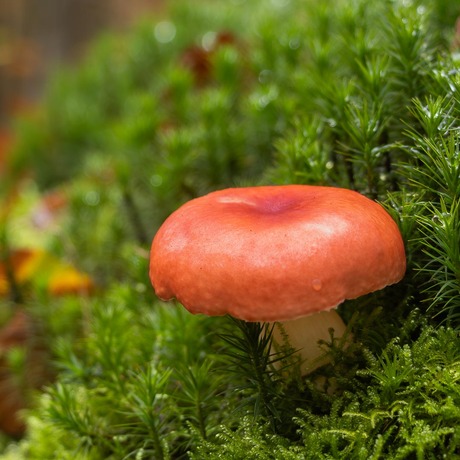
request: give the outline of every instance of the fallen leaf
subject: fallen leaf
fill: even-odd
[[[50,295],[57,296],[76,294],[87,295],[94,291],[94,283],[88,275],[79,271],[71,265],[40,249],[20,248],[11,251],[7,260],[0,261],[0,296],[6,297],[10,292],[10,284],[11,280],[8,274],[8,270],[11,270],[14,281],[17,285],[20,288],[27,284],[37,289],[45,289]]]
[[[94,285],[92,279],[87,275],[78,271],[74,268],[70,266],[62,266],[52,273],[47,285],[48,287],[48,292],[53,296],[59,296],[72,294],[89,295],[94,289]]]

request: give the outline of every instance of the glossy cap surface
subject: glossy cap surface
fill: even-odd
[[[382,206],[354,191],[331,187],[289,185],[234,188],[214,192],[186,203],[171,215],[160,228],[152,243],[150,263],[150,277],[157,295],[164,300],[175,298],[193,313],[203,313],[209,315],[228,315],[249,321],[279,321],[292,319],[335,307],[346,299],[353,299],[399,281],[404,276],[406,265],[404,245],[397,225]]]

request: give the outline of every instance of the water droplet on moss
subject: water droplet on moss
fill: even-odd
[[[155,26],[154,31],[154,35],[157,41],[161,43],[169,43],[175,38],[176,34],[176,27],[172,22],[168,21],[161,21]]]
[[[84,199],[85,204],[89,205],[90,206],[97,206],[100,202],[100,194],[96,191],[90,191],[85,194]]]
[[[162,185],[163,181],[163,177],[157,174],[155,174],[150,177],[150,184],[154,187],[158,187]]]

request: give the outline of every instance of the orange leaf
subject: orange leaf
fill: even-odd
[[[81,294],[88,295],[93,291],[94,285],[90,277],[87,275],[78,271],[70,266],[62,266],[52,273],[50,278],[48,281],[48,290],[51,295],[58,296],[72,294]]]
[[[94,288],[94,284],[91,278],[86,274],[80,272],[72,266],[62,261],[40,249],[34,249],[23,248],[12,250],[8,259],[0,262],[0,296],[7,296],[10,290],[9,281],[7,270],[12,270],[12,274],[15,281],[20,287],[28,283],[37,288],[43,287],[52,295],[58,296],[72,294],[90,294]]]
[[[7,259],[0,261],[0,296],[6,296],[9,292],[9,287],[8,270],[12,270],[12,275],[16,283],[22,285],[32,280],[44,255],[43,251],[22,248],[11,251]]]

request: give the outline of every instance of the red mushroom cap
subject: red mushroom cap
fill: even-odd
[[[382,206],[356,192],[342,188],[299,185],[234,188],[214,192],[186,203],[171,215],[160,228],[152,243],[150,263],[150,277],[157,295],[164,300],[175,298],[191,312],[214,316],[226,314],[249,321],[282,321],[333,308],[346,299],[353,299],[399,281],[404,276],[406,265],[404,245],[397,225]]]

